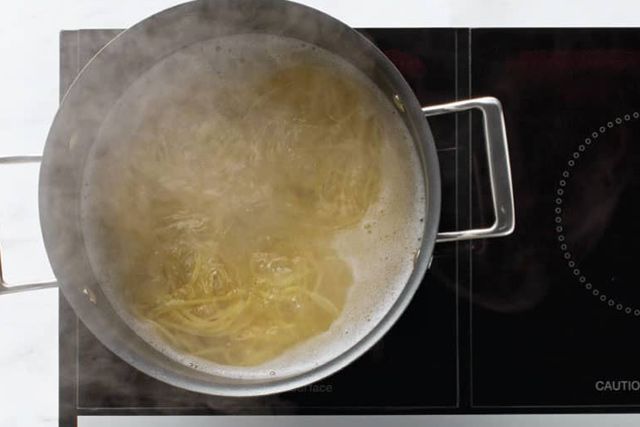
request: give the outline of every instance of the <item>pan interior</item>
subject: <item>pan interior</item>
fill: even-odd
[[[424,178],[417,151],[410,134],[391,100],[360,71],[342,59],[314,45],[289,38],[259,34],[245,34],[212,39],[192,45],[161,60],[132,84],[104,120],[85,167],[81,208],[83,233],[92,268],[111,304],[126,323],[157,350],[186,366],[218,376],[239,379],[272,379],[294,376],[330,361],[360,341],[385,315],[405,286],[412,272],[415,256],[421,246],[426,212]],[[239,95],[260,80],[301,63],[322,65],[368,89],[368,95],[358,108],[371,114],[382,124],[383,141],[375,167],[380,171],[380,188],[376,199],[354,226],[344,228],[331,239],[331,248],[350,268],[352,279],[344,295],[344,305],[327,330],[289,348],[277,357],[254,366],[232,366],[176,350],[158,335],[156,327],[133,314],[122,294],[127,285],[120,274],[127,252],[121,243],[109,238],[113,234],[108,225],[118,222],[104,216],[110,213],[109,205],[120,202],[120,192],[138,184],[121,180],[132,165],[130,160],[141,155],[152,157],[159,154],[147,151],[142,139],[131,135],[158,135],[158,127],[174,130],[183,128],[186,136],[194,130],[184,127],[190,116],[206,116],[217,117],[217,126],[234,126],[227,119],[231,110],[246,108]],[[163,122],[149,119],[159,107],[176,109],[170,114],[163,114]],[[210,93],[225,93],[215,102],[210,102]],[[144,210],[130,209],[130,215],[142,215]],[[218,166],[213,155],[209,160],[212,169]],[[171,103],[176,97],[190,102]],[[256,223],[261,222],[260,212],[256,212]],[[239,159],[248,159],[251,153],[247,152]],[[144,197],[137,202],[144,204]]]

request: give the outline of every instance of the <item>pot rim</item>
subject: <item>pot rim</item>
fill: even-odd
[[[51,264],[65,296],[82,321],[104,345],[133,367],[157,379],[175,386],[202,393],[225,396],[254,396],[278,393],[295,389],[313,383],[334,373],[348,365],[368,350],[392,327],[408,305],[422,280],[431,260],[440,218],[441,195],[439,163],[432,134],[415,95],[400,73],[387,57],[372,43],[349,26],[330,16],[309,7],[284,0],[199,0],[167,9],[145,19],[119,35],[98,52],[81,71],[64,98],[48,136],[40,174],[40,217],[45,245]],[[62,231],[53,218],[49,207],[58,206],[53,200],[56,194],[50,181],[60,183],[55,176],[65,172],[55,157],[61,154],[57,146],[73,137],[73,126],[67,126],[66,122],[89,75],[104,64],[107,59],[103,53],[122,48],[134,42],[139,33],[151,31],[162,22],[197,12],[199,7],[215,7],[231,3],[240,8],[253,6],[287,8],[306,17],[322,21],[359,37],[365,53],[370,56],[392,82],[395,93],[402,101],[406,122],[413,126],[412,132],[421,163],[426,193],[424,201],[427,205],[420,250],[415,259],[413,272],[398,297],[380,321],[358,342],[333,359],[308,371],[289,377],[260,382],[239,381],[214,383],[211,379],[220,377],[191,369],[193,375],[181,375],[168,368],[179,362],[150,365],[148,360],[140,357],[141,344],[126,343],[123,337],[108,328],[114,326],[95,316],[95,307],[79,290],[76,279],[72,279],[72,271],[63,264],[69,253],[61,254],[56,245]]]

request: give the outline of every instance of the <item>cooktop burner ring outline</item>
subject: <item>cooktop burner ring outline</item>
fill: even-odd
[[[566,167],[562,172],[555,192],[556,196],[555,200],[554,217],[555,229],[560,250],[567,266],[583,285],[586,290],[608,306],[626,314],[640,317],[640,309],[616,300],[603,292],[583,274],[576,262],[566,242],[566,238],[563,223],[563,208],[565,188],[569,179],[572,177],[572,169],[576,166],[581,154],[601,136],[602,136],[609,130],[628,122],[634,121],[640,119],[640,112],[635,111],[617,117],[600,126],[581,142],[576,149],[571,155]]]

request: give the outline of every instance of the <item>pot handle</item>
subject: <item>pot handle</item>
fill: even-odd
[[[505,236],[511,234],[515,227],[515,220],[514,199],[505,124],[501,103],[498,99],[491,97],[478,98],[421,108],[426,117],[474,109],[478,109],[482,112],[483,118],[484,133],[489,169],[489,174],[495,221],[490,227],[457,231],[438,232],[436,242],[446,242]]]
[[[36,290],[54,287],[58,286],[57,282],[48,282],[32,284],[24,284],[7,286],[7,284],[4,280],[2,272],[2,267],[1,250],[0,253],[0,296],[6,294],[32,290]],[[37,163],[42,160],[42,156],[0,156],[0,165],[8,164]]]

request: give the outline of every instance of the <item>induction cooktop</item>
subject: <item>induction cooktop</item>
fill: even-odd
[[[640,412],[640,348],[633,336],[640,323],[640,290],[636,287],[635,244],[640,235],[640,113],[638,76],[640,72],[640,29],[397,29],[360,29],[394,62],[424,106],[485,95],[495,96],[503,102],[510,150],[516,211],[516,232],[507,238],[436,245],[433,264],[406,312],[388,334],[360,359],[336,374],[317,383],[280,395],[242,399],[210,396],[182,390],[150,378],[114,356],[77,319],[63,296],[60,300],[60,426],[72,425],[78,415],[184,414],[188,415],[417,414]],[[480,117],[470,112],[428,119],[437,145],[443,183],[442,231],[489,225],[493,222],[488,173]],[[83,30],[61,32],[61,97],[87,61],[121,30]]]

